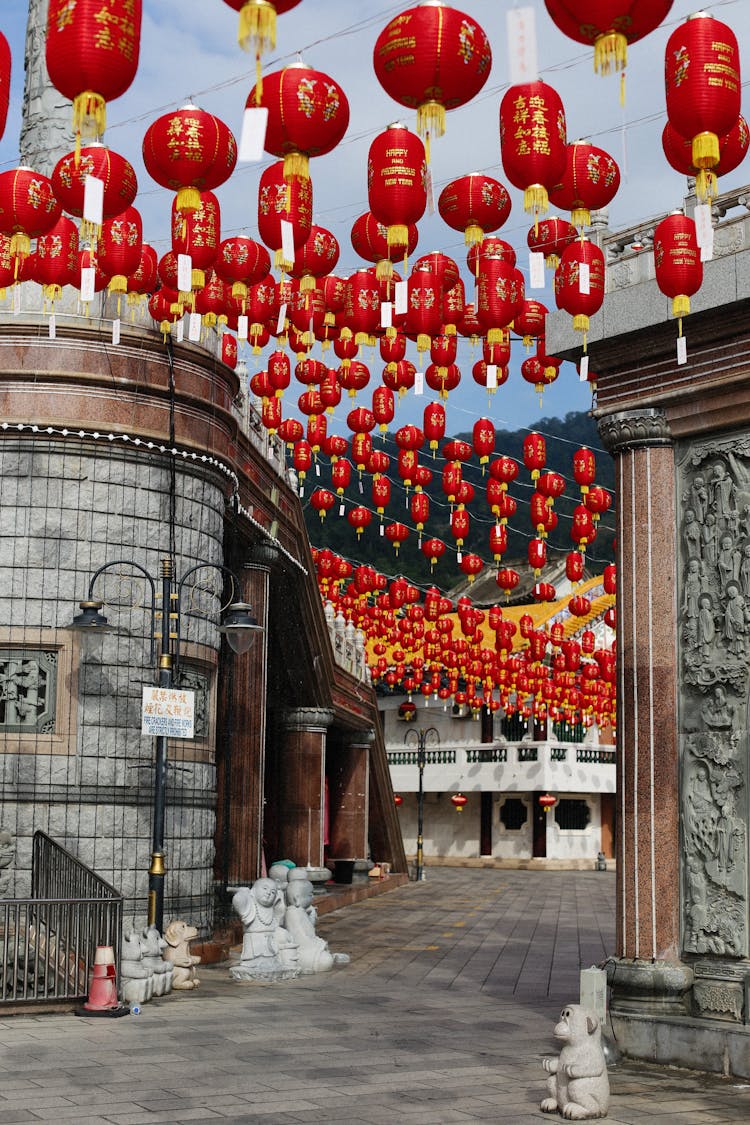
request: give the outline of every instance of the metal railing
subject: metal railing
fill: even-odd
[[[0,1007],[70,1003],[86,999],[96,948],[101,945],[114,947],[115,963],[119,968],[123,905],[122,895],[40,830],[33,838],[31,896],[27,899],[0,900]]]

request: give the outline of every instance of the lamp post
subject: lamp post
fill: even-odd
[[[438,747],[440,743],[439,733],[435,727],[427,728],[410,728],[405,735],[405,745],[417,747],[417,763],[419,774],[418,801],[417,809],[418,813],[416,867],[416,881],[424,881],[423,844],[424,796],[423,780],[426,761],[426,750],[428,743]]]
[[[148,571],[133,560],[119,559],[104,564],[91,576],[87,599],[79,603],[81,611],[68,627],[84,636],[96,636],[117,630],[101,612],[104,602],[94,597],[94,588],[99,576],[118,566],[129,566],[144,578],[150,591],[150,664],[154,663],[156,639],[160,639],[157,682],[159,688],[172,688],[174,667],[179,662],[181,597],[187,579],[200,570],[214,569],[231,578],[235,588],[240,589],[239,579],[229,568],[213,563],[199,563],[190,568],[179,581],[174,579],[172,559],[161,560],[161,615],[157,607],[156,581]],[[165,868],[164,859],[164,832],[166,801],[167,734],[157,734],[155,738],[155,767],[151,858],[149,868],[148,923],[163,933]],[[251,605],[240,601],[229,604],[218,631],[224,635],[233,651],[239,655],[246,653],[262,628],[251,614]],[[161,632],[157,632],[156,623],[160,615],[162,622]]]

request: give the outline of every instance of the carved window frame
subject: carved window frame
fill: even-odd
[[[74,754],[77,746],[77,709],[71,706],[71,699],[77,699],[78,640],[72,633],[55,629],[29,629],[25,627],[0,628],[0,652],[16,651],[26,659],[35,652],[55,652],[57,669],[54,701],[55,729],[51,732],[41,732],[34,730],[9,730],[0,727],[0,754]]]
[[[206,715],[207,730],[205,736],[188,739],[169,739],[169,753],[172,760],[201,762],[214,761],[216,745],[216,723],[218,680],[218,661],[219,655],[215,649],[205,645],[187,643],[182,646],[177,674],[175,678],[175,686],[180,686],[182,671],[195,672],[206,679],[207,700]]]

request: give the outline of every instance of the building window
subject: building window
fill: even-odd
[[[51,734],[55,732],[58,652],[53,650],[18,648],[2,648],[0,652],[0,733]]]
[[[521,799],[515,798],[507,798],[504,802],[500,809],[500,820],[507,831],[517,831],[521,829],[527,820],[528,811],[526,805]]]
[[[559,828],[564,831],[582,831],[587,828],[591,817],[589,806],[586,800],[561,798],[554,809],[555,820]]]

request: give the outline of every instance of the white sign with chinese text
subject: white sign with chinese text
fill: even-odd
[[[166,688],[155,686],[144,686],[142,705],[142,735],[163,736],[171,738],[194,738],[195,692],[191,690]]]

